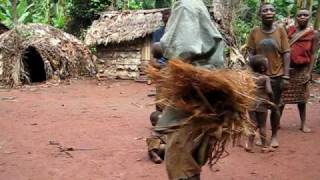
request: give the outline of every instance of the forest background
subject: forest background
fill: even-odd
[[[133,10],[144,9],[167,8],[176,0],[0,0],[0,22],[7,26],[9,28],[14,28],[17,24],[38,23],[48,24],[61,29],[82,38],[86,30],[94,20],[99,18],[99,14],[104,11],[111,10]],[[209,7],[216,3],[221,4],[224,8],[220,11],[227,11],[220,14],[226,15],[229,19],[224,21],[230,21],[226,25],[235,38],[235,45],[240,48],[241,46],[245,44],[248,33],[253,26],[259,25],[259,18],[257,14],[261,2],[269,2],[275,5],[277,12],[277,20],[281,20],[288,17],[293,17],[298,9],[303,7],[312,10],[312,19],[311,23],[314,25],[315,29],[319,29],[320,15],[320,0],[234,0],[204,0],[206,5]],[[317,63],[316,70],[320,73],[320,63]]]

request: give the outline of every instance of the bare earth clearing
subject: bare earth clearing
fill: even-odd
[[[164,164],[156,165],[150,162],[147,157],[145,139],[150,133],[149,113],[153,110],[154,106],[144,106],[152,102],[153,98],[146,96],[154,87],[126,81],[108,82],[98,86],[94,80],[77,80],[68,85],[60,85],[47,88],[43,85],[36,85],[25,88],[12,90],[0,89],[0,180],[7,180],[134,180],[167,180]],[[279,134],[281,146],[275,153],[260,154],[258,147],[255,154],[247,153],[240,147],[228,148],[230,155],[223,159],[211,170],[205,166],[203,172],[202,179],[207,180],[211,179],[220,180],[255,180],[259,179],[286,180],[315,180],[320,178],[320,110],[319,99],[313,98],[313,103],[308,104],[308,121],[314,133],[304,134],[299,131],[298,113],[294,106],[287,106],[281,124],[282,128]],[[317,97],[320,91],[315,86],[312,93]]]

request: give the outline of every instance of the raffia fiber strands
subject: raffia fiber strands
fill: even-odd
[[[228,69],[218,70],[208,70],[203,68],[199,68],[183,62],[179,60],[170,60],[167,68],[160,71],[151,67],[148,67],[147,72],[151,79],[160,87],[161,91],[160,97],[166,105],[170,105],[187,111],[193,111],[196,103],[203,104],[202,100],[198,96],[194,87],[198,87],[208,100],[211,106],[213,106],[217,112],[222,111],[227,107],[235,109],[247,109],[252,102],[254,95],[254,82],[250,73],[246,71],[226,70]]]
[[[212,165],[222,156],[226,143],[238,136],[242,134],[248,134],[253,133],[253,128],[246,115],[246,110],[253,104],[255,84],[250,73],[246,71],[226,70],[228,69],[218,70],[209,70],[202,68],[196,67],[178,60],[170,60],[167,67],[159,71],[152,67],[148,67],[147,72],[149,76],[156,84],[156,86],[160,88],[159,93],[160,102],[167,106],[171,106],[191,114],[191,116],[181,125],[190,124],[195,127],[199,127],[205,124],[205,127],[216,127],[211,129],[213,135],[212,146],[210,150],[209,164]]]
[[[73,36],[55,28],[50,26],[38,24],[30,24],[26,25],[20,25],[15,28],[0,35],[0,61],[1,65],[0,70],[0,84],[7,86],[15,86],[19,85],[24,81],[28,81],[29,77],[24,66],[23,59],[30,49],[31,48],[37,51],[43,61],[47,80],[51,78],[55,75],[62,79],[70,77],[75,77],[83,75],[88,76],[92,76],[96,73],[95,67],[92,61],[92,56],[88,48],[82,44],[83,43]]]
[[[157,10],[151,10],[129,11],[120,12],[118,11],[111,11],[103,13],[99,19],[93,22],[86,35],[85,40],[85,44],[90,46],[99,45],[107,45],[110,43],[120,43],[124,41],[130,41],[135,39],[144,37],[158,29],[162,24],[162,18],[161,9]]]

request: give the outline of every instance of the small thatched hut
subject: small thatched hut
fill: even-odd
[[[0,22],[0,34],[1,34],[9,30],[5,25]]]
[[[0,35],[0,84],[7,86],[17,86],[25,83],[42,82],[50,79],[53,77],[63,79],[70,77],[76,77],[82,75],[94,75],[96,71],[89,49],[73,36],[47,25],[33,24],[21,25]]]
[[[97,51],[97,67],[99,71],[99,75],[111,78],[130,79],[135,79],[139,77],[145,66],[151,57],[150,47],[151,43],[151,33],[157,30],[162,24],[162,12],[165,9],[160,9],[156,10],[125,11],[124,12],[112,11],[102,13],[100,19],[94,21],[88,31],[85,40],[85,44],[91,46],[95,46]]]

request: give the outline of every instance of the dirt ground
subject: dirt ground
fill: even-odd
[[[149,114],[155,107],[146,105],[152,103],[153,98],[146,95],[154,88],[147,85],[125,81],[113,82],[107,82],[97,85],[97,81],[89,80],[73,80],[70,85],[63,85],[47,87],[47,85],[38,85],[12,90],[0,89],[0,180],[116,180],[167,180],[164,164],[158,165],[149,162],[146,150],[145,139],[150,133],[150,124],[148,118]],[[230,155],[223,159],[211,170],[207,167],[203,168],[202,179],[229,180],[255,180],[259,179],[286,180],[317,180],[320,176],[320,133],[319,88],[313,88],[312,102],[308,104],[308,122],[314,133],[306,134],[299,132],[298,114],[294,106],[287,107],[281,122],[282,129],[279,133],[280,146],[275,153],[262,154],[255,148],[256,153],[247,153],[240,147],[228,147]]]

